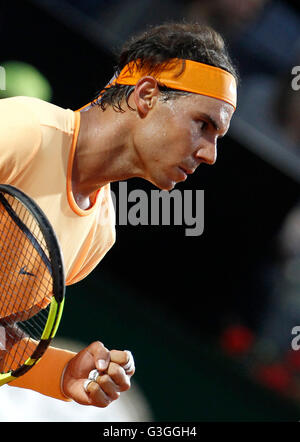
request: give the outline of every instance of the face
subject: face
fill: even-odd
[[[217,138],[224,136],[228,130],[234,110],[231,105],[218,99],[195,94],[190,94],[165,101],[159,95],[151,109],[141,120],[135,135],[135,145],[139,156],[144,166],[144,173],[143,177],[159,188],[165,190],[171,190],[178,182],[185,181],[188,175],[194,172],[201,163],[214,164],[217,156]]]

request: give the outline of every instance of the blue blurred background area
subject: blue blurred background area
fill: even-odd
[[[196,21],[210,24],[224,36],[230,53],[240,72],[241,80],[238,95],[238,105],[229,133],[219,144],[217,163],[212,167],[202,165],[178,190],[203,189],[205,194],[205,226],[202,236],[186,236],[182,226],[117,225],[117,242],[97,268],[83,281],[67,289],[65,313],[59,332],[60,340],[71,340],[82,346],[98,338],[109,348],[128,348],[135,354],[137,370],[133,382],[138,390],[137,396],[132,395],[130,414],[117,414],[115,419],[169,421],[296,421],[300,415],[300,351],[292,348],[293,328],[300,325],[300,81],[296,82],[293,68],[300,65],[300,8],[291,1],[263,0],[165,0],[11,0],[2,2],[0,8],[1,66],[6,67],[7,90],[0,91],[0,97],[16,95],[34,95],[60,106],[76,110],[93,99],[113,75],[116,54],[126,38],[148,26],[168,21]],[[138,187],[149,194],[153,188],[148,183],[136,179],[128,181],[128,192]],[[97,419],[108,419],[100,410]],[[118,193],[116,182],[111,188]],[[53,406],[52,419],[57,420]],[[112,410],[109,419],[114,419]]]

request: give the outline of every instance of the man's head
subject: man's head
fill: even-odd
[[[143,73],[136,82],[128,85],[113,83],[108,86],[93,104],[101,107],[104,112],[108,106],[119,112],[132,113],[130,129],[132,147],[143,166],[141,176],[160,188],[168,190],[172,189],[177,182],[185,180],[188,173],[193,173],[201,162],[212,164],[216,161],[216,140],[227,132],[234,109],[234,105],[215,97],[219,95],[196,93],[167,86],[158,79],[161,73],[169,70],[174,59],[187,60],[219,68],[237,83],[237,73],[228,56],[222,37],[209,27],[196,24],[166,24],[154,27],[126,43],[120,55],[115,77],[119,76],[122,70],[132,63]],[[182,69],[186,69],[183,62]]]
[[[154,75],[164,69],[170,60],[176,58],[195,61],[220,68],[232,74],[238,83],[238,74],[227,52],[223,38],[215,31],[211,27],[199,24],[179,23],[172,23],[153,27],[139,35],[132,37],[123,47],[118,57],[118,63],[115,69],[115,76],[118,76],[124,67],[129,63],[137,60],[141,61],[140,67],[148,71],[148,75]],[[113,106],[117,110],[122,111],[124,102],[127,101],[135,86],[117,84],[106,89],[96,103],[100,105],[104,110],[107,105]],[[165,100],[183,95],[187,95],[187,92],[171,89],[159,84],[159,88]]]

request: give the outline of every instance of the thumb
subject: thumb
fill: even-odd
[[[99,371],[103,371],[107,370],[108,367],[110,362],[110,353],[108,349],[99,341],[94,341],[88,348],[89,353],[92,354],[93,358],[94,358],[95,366]]]

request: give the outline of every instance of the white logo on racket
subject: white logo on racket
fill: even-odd
[[[5,350],[6,348],[6,332],[4,327],[0,326],[0,350]]]

